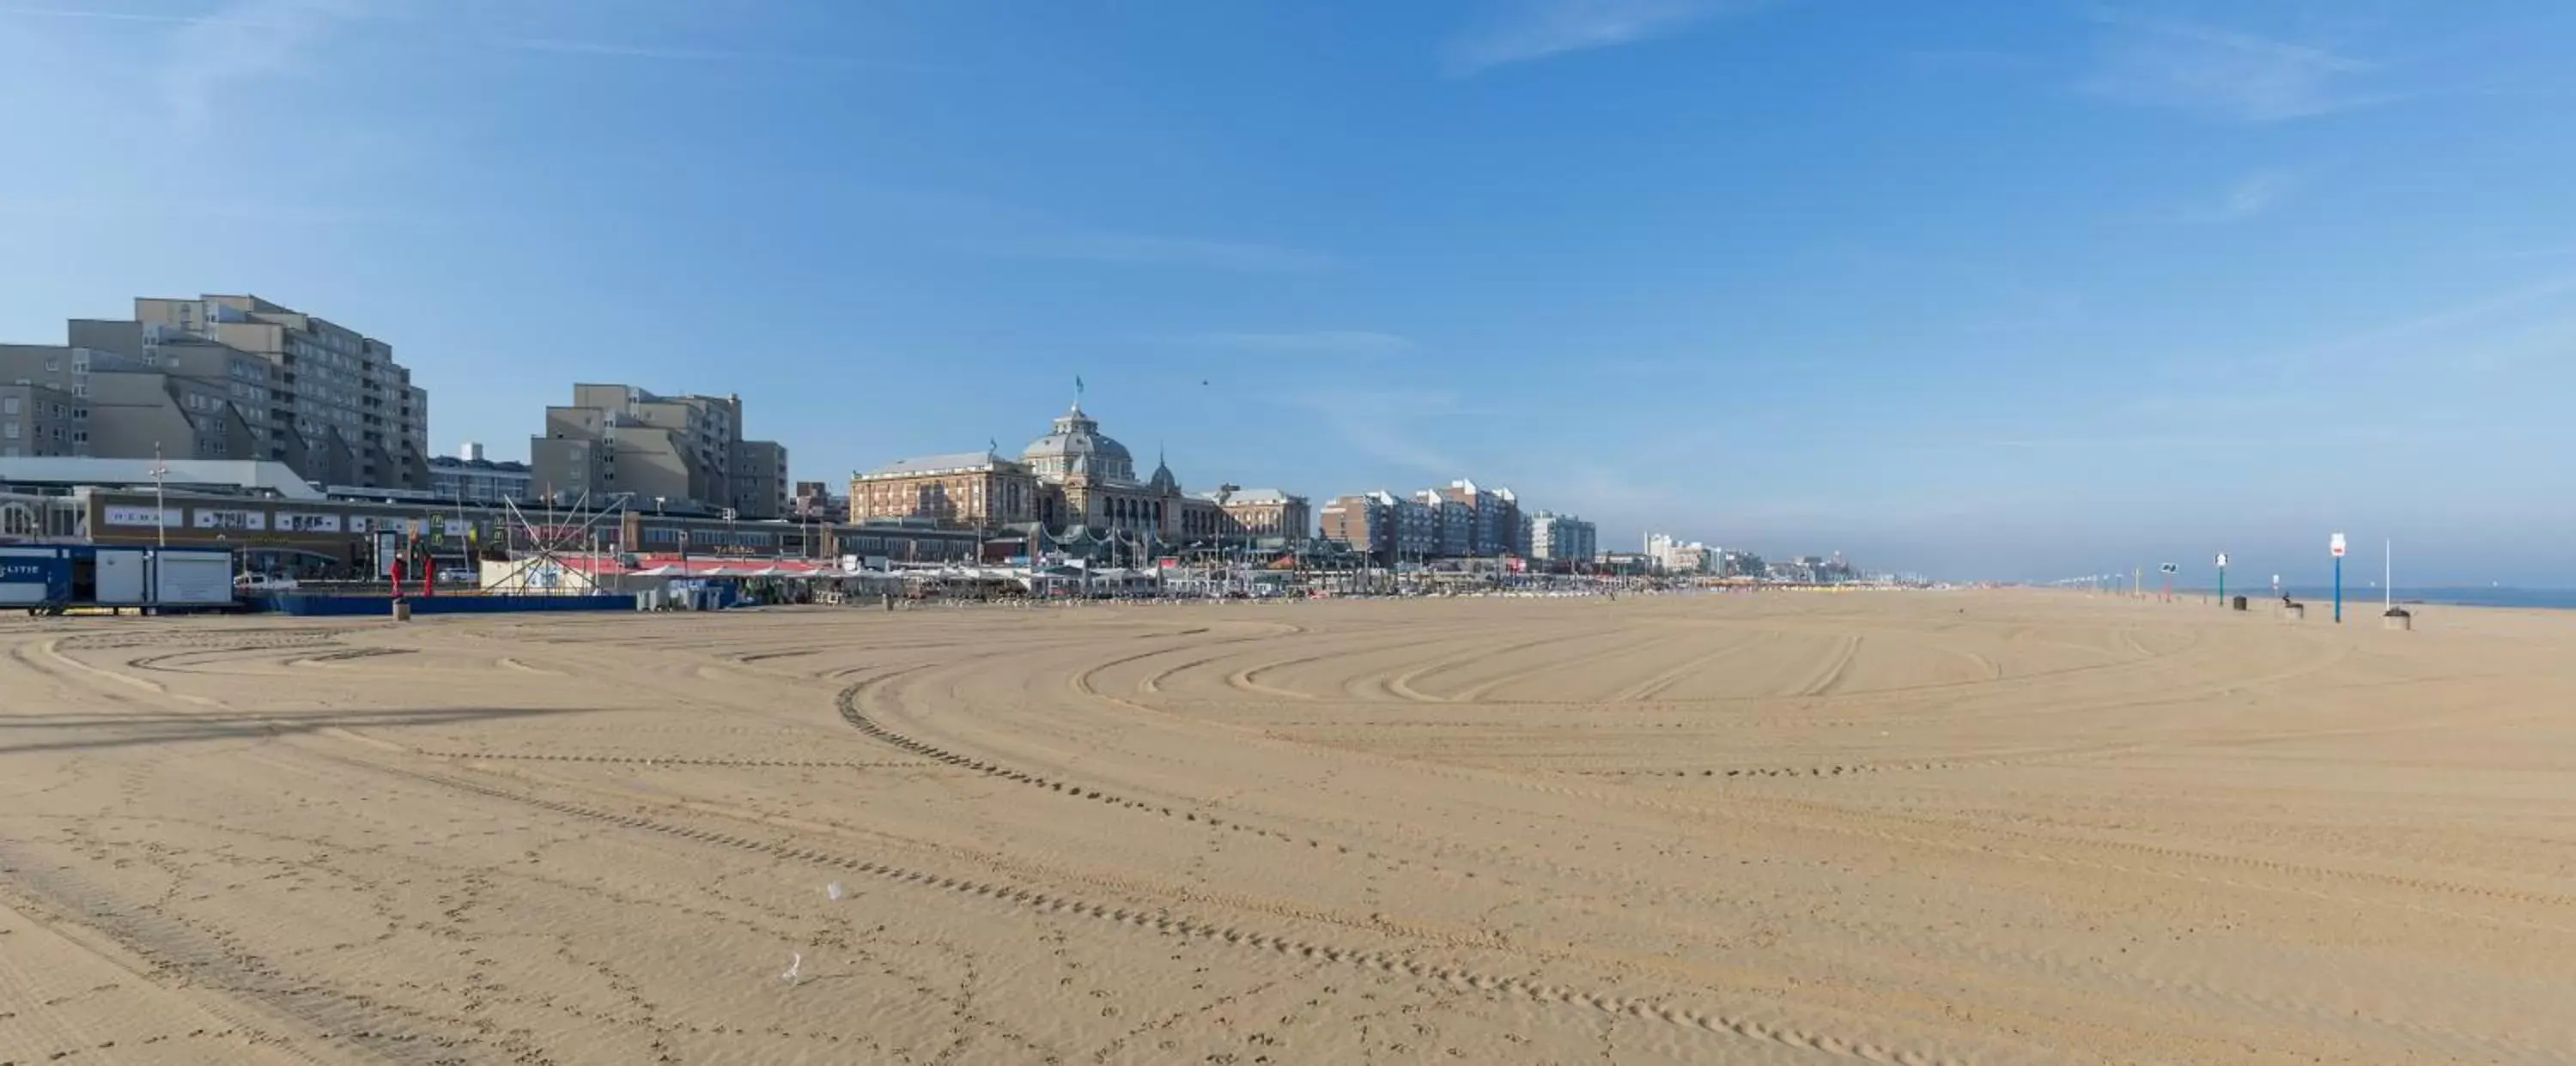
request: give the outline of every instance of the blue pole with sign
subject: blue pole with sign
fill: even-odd
[[[2346,539],[2343,533],[2334,533],[2330,539],[2330,552],[2334,559],[2334,622],[2339,625],[2342,620],[2342,585],[2343,559],[2346,553]]]

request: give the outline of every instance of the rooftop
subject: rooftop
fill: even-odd
[[[1237,490],[1228,495],[1223,502],[1227,505],[1260,504],[1285,504],[1299,499],[1280,490],[1262,488]],[[1217,501],[1218,493],[1197,493],[1198,498]]]
[[[172,459],[164,461],[160,483],[166,487],[226,487],[272,494],[280,498],[298,500],[323,500],[325,495],[308,484],[284,463],[264,460],[208,460]],[[0,483],[116,487],[154,485],[154,460],[87,457],[0,457]]]
[[[867,471],[859,476],[868,478],[901,476],[988,469],[997,464],[1012,464],[989,451],[974,452],[938,454],[904,459]]]
[[[512,461],[496,461],[481,459],[466,460],[455,456],[441,455],[429,459],[429,465],[434,468],[484,470],[519,473],[530,472],[531,468],[528,464]]]

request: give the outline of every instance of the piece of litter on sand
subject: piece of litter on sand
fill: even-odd
[[[841,883],[836,881],[826,884],[825,891],[828,898],[835,901],[842,900],[845,896],[845,891]]]
[[[790,967],[780,975],[782,980],[790,984],[795,984],[800,981],[801,973],[801,953],[791,952],[792,959]]]

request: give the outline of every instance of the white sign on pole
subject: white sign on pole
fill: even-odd
[[[2216,556],[2216,565],[2220,568],[2225,568],[2228,564],[2228,558],[2227,554],[2222,552]]]
[[[2341,533],[2333,533],[2330,540],[2330,554],[2335,557],[2343,557],[2346,553],[2347,548],[2345,535]]]

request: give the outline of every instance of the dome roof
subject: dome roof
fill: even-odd
[[[1099,432],[1098,423],[1085,414],[1077,404],[1066,413],[1054,419],[1050,432],[1029,444],[1021,456],[1038,474],[1062,477],[1074,472],[1078,460],[1092,475],[1119,480],[1134,480],[1132,455],[1124,445]]]

